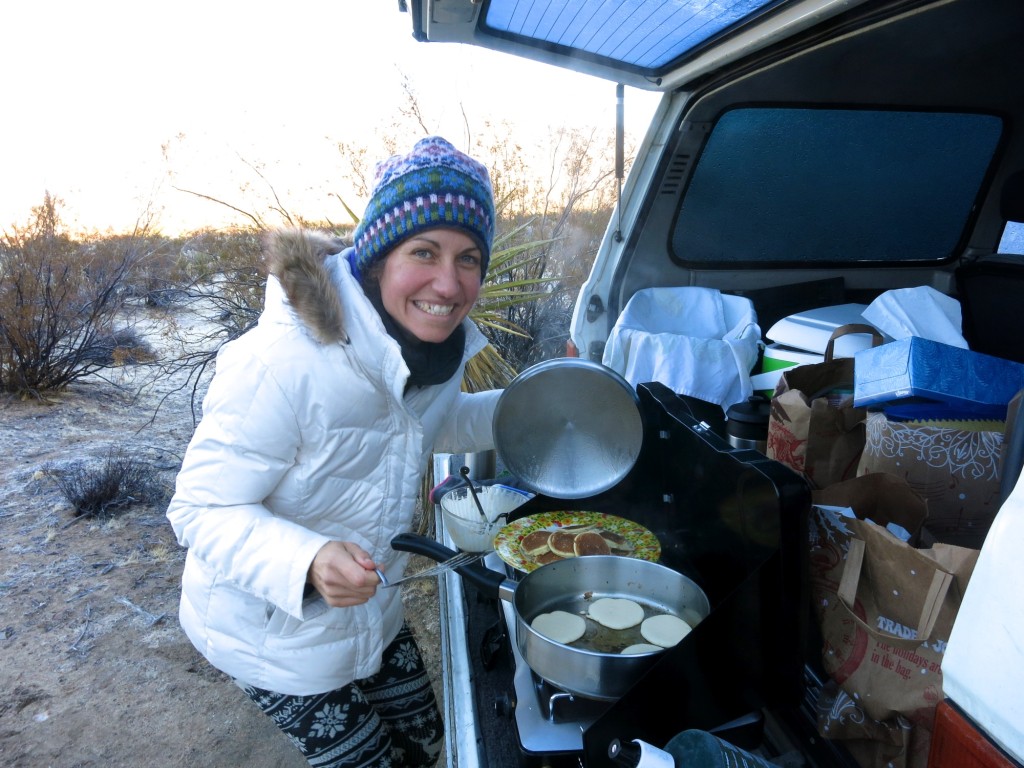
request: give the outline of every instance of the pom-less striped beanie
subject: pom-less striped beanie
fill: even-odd
[[[377,164],[374,179],[374,190],[363,217],[354,233],[354,247],[349,257],[355,277],[360,280],[370,265],[382,258],[400,242],[417,233],[438,227],[448,227],[463,231],[472,237],[482,250],[481,282],[487,270],[494,230],[494,203],[488,171],[482,164],[457,149],[442,137],[428,137],[417,142],[409,154],[393,156]]]

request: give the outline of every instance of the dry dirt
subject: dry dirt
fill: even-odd
[[[78,459],[101,461],[113,447],[123,447],[133,456],[152,463],[169,492],[193,427],[188,390],[180,390],[174,377],[160,377],[137,398],[130,396],[149,376],[139,367],[116,370],[112,376],[122,389],[98,380],[79,383],[48,401],[0,399],[0,586],[0,765],[22,768],[64,768],[148,766],[287,768],[307,765],[295,749],[226,677],[211,667],[197,654],[177,624],[179,581],[185,553],[176,542],[161,505],[134,506],[112,519],[79,518],[43,469]],[[440,700],[436,580],[424,579],[402,585],[408,617],[420,642]],[[143,313],[137,326],[166,353],[167,345],[160,335],[161,315]],[[417,558],[410,567],[418,569],[430,564]]]

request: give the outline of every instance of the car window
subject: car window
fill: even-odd
[[[1024,223],[1011,221],[1006,224],[998,249],[998,253],[1020,254],[1024,254]]]
[[[487,31],[534,45],[539,41],[544,45],[609,64],[620,64],[654,75],[664,70],[668,64],[694,52],[711,39],[757,17],[761,13],[780,4],[779,0],[721,0],[711,3],[706,0],[680,0],[670,3],[659,0],[637,0],[627,3],[589,3],[584,0],[553,0],[543,3],[525,3],[520,0],[492,0],[485,7],[482,24]]]
[[[677,215],[671,242],[673,257],[686,264],[735,266],[740,263],[809,263],[938,262],[953,257],[1003,132],[1002,120],[992,115],[939,112],[744,107],[724,113],[714,126],[699,157]]]

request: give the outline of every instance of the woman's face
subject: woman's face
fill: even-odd
[[[459,230],[439,228],[420,233],[402,242],[387,255],[379,282],[383,306],[393,319],[409,333],[422,341],[435,343],[445,341],[469,313],[480,292],[482,252],[473,239]]]

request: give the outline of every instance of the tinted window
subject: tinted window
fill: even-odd
[[[1002,132],[1001,120],[990,115],[885,111],[742,108],[725,113],[714,127],[699,158],[678,214],[672,242],[674,256],[685,262],[710,264],[765,263],[940,261],[949,257],[960,239]]]
[[[778,0],[676,0],[670,3],[659,0],[632,0],[628,2],[589,2],[585,0],[551,0],[545,3],[523,2],[519,0],[492,0],[486,7],[484,24],[489,30],[532,42],[541,41],[563,50],[590,54],[609,63],[621,63],[656,72],[670,62],[689,53],[713,37],[755,17],[765,9],[778,4]]]
[[[1020,254],[1024,254],[1024,223],[1016,222],[1007,222],[997,251],[1001,253]]]

